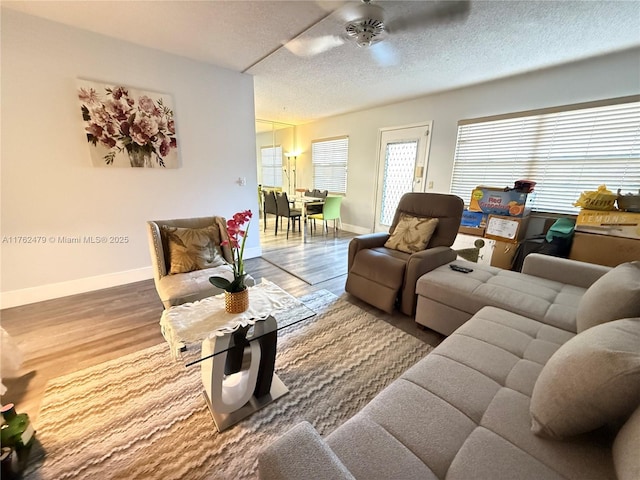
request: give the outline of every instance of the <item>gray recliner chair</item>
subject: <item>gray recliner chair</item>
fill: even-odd
[[[348,262],[348,274],[345,290],[351,294],[380,309],[391,313],[397,304],[400,311],[407,315],[414,315],[416,303],[416,282],[422,275],[438,267],[456,259],[456,252],[450,248],[454,241],[460,224],[464,203],[458,196],[447,194],[423,193],[405,193],[399,203],[389,233],[375,233],[358,236],[351,240],[349,247]],[[398,225],[402,214],[423,219],[430,218],[438,218],[438,224],[424,250],[411,253],[385,247],[385,244]]]

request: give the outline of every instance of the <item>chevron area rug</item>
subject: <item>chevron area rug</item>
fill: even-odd
[[[288,394],[222,433],[217,432],[202,393],[199,367],[187,368],[171,359],[168,345],[163,344],[53,380],[49,383],[43,401],[36,432],[37,442],[33,448],[25,477],[30,480],[41,479],[257,479],[257,456],[262,449],[300,421],[308,420],[325,436],[352,416],[388,384],[432,349],[428,345],[326,291],[321,291],[301,299],[319,314],[279,333],[276,371],[289,390]]]

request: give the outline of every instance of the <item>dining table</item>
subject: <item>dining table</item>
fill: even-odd
[[[303,243],[307,242],[307,237],[306,233],[307,225],[307,211],[309,206],[320,206],[324,205],[324,198],[312,197],[302,196],[304,197],[294,197],[291,201],[296,207],[300,204],[300,209],[302,213],[302,218],[304,222],[304,228],[301,228],[301,231]]]

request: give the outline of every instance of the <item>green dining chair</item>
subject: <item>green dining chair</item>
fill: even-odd
[[[342,197],[340,196],[327,196],[324,201],[322,212],[308,216],[308,218],[313,219],[313,229],[315,229],[315,219],[323,221],[323,228],[328,232],[327,220],[334,220],[334,233],[337,229],[337,225],[339,224],[341,229],[342,225],[341,222],[340,209]]]

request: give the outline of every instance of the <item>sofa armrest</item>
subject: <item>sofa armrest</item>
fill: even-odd
[[[355,237],[349,242],[348,263],[348,271],[350,271],[357,252],[363,249],[382,247],[390,236],[389,233],[381,232],[366,234]]]
[[[354,477],[320,436],[313,426],[307,422],[301,422],[294,427],[260,453],[258,461],[259,478],[263,480],[296,480],[300,479],[329,480],[355,480]]]
[[[611,270],[611,267],[604,266],[558,257],[534,253],[526,256],[523,264],[522,273],[584,288],[588,288],[598,279],[607,272]]]
[[[415,293],[417,280],[423,275],[439,267],[455,260],[457,256],[456,252],[449,247],[440,246],[428,249],[412,254],[409,259],[406,267],[404,283],[402,291],[401,306],[401,311],[407,315],[413,315],[416,300]]]

